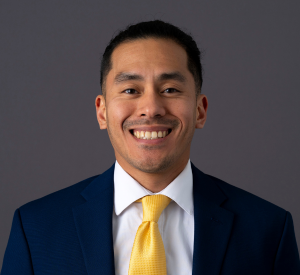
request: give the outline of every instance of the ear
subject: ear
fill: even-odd
[[[206,96],[202,94],[201,94],[197,96],[196,117],[196,123],[195,128],[197,128],[202,129],[204,126],[206,121],[207,115],[208,101]]]
[[[106,105],[105,100],[103,95],[98,95],[96,98],[95,103],[96,109],[96,113],[97,119],[101,130],[102,129],[107,129],[106,111]]]

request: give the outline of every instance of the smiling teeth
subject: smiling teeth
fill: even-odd
[[[140,139],[155,139],[162,138],[168,135],[168,131],[151,131],[134,131],[134,136]]]

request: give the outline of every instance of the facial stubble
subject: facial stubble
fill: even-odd
[[[166,171],[172,167],[178,160],[181,156],[180,152],[176,152],[180,154],[174,154],[174,150],[173,150],[163,157],[158,160],[154,157],[149,156],[142,159],[134,159],[127,151],[118,150],[118,146],[110,127],[108,116],[107,117],[107,126],[108,134],[114,149],[126,162],[136,169],[140,170],[141,172],[148,173],[157,174],[162,173]],[[139,121],[127,121],[125,120],[122,126],[123,132],[128,131],[128,127],[134,125],[149,125],[153,123],[148,121],[144,119],[140,119]],[[142,152],[141,154],[145,153],[145,155],[154,154],[156,150],[159,150],[163,148],[163,145],[157,145],[153,146],[145,145],[138,145]],[[162,125],[167,122],[169,127],[171,124],[172,131],[180,127],[180,124],[178,120],[170,120],[162,118],[160,119],[154,119],[155,123]],[[186,151],[186,147],[189,147],[193,136],[193,132],[186,136],[185,140],[191,140],[186,145],[181,151],[182,152]],[[178,144],[178,146],[182,146],[182,144]],[[162,120],[159,122],[157,121]]]

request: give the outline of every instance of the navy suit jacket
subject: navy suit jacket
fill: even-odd
[[[89,178],[69,187],[32,202],[28,203],[16,210],[8,243],[4,258],[1,275],[27,275],[58,274],[115,275],[112,224],[114,198],[113,166],[102,174]],[[270,274],[279,275],[300,275],[300,263],[291,214],[283,209],[260,198],[200,171],[192,163],[194,210],[194,232],[193,275],[266,275]]]

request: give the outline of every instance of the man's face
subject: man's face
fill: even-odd
[[[101,129],[107,129],[118,162],[123,166],[134,168],[147,173],[159,173],[175,167],[182,163],[186,164],[189,158],[191,143],[195,128],[203,128],[206,119],[207,101],[206,96],[201,94],[196,99],[194,78],[187,67],[187,54],[183,48],[171,40],[147,38],[120,44],[114,51],[111,58],[112,68],[109,72],[106,79],[106,99],[100,95],[96,98],[97,117]]]

